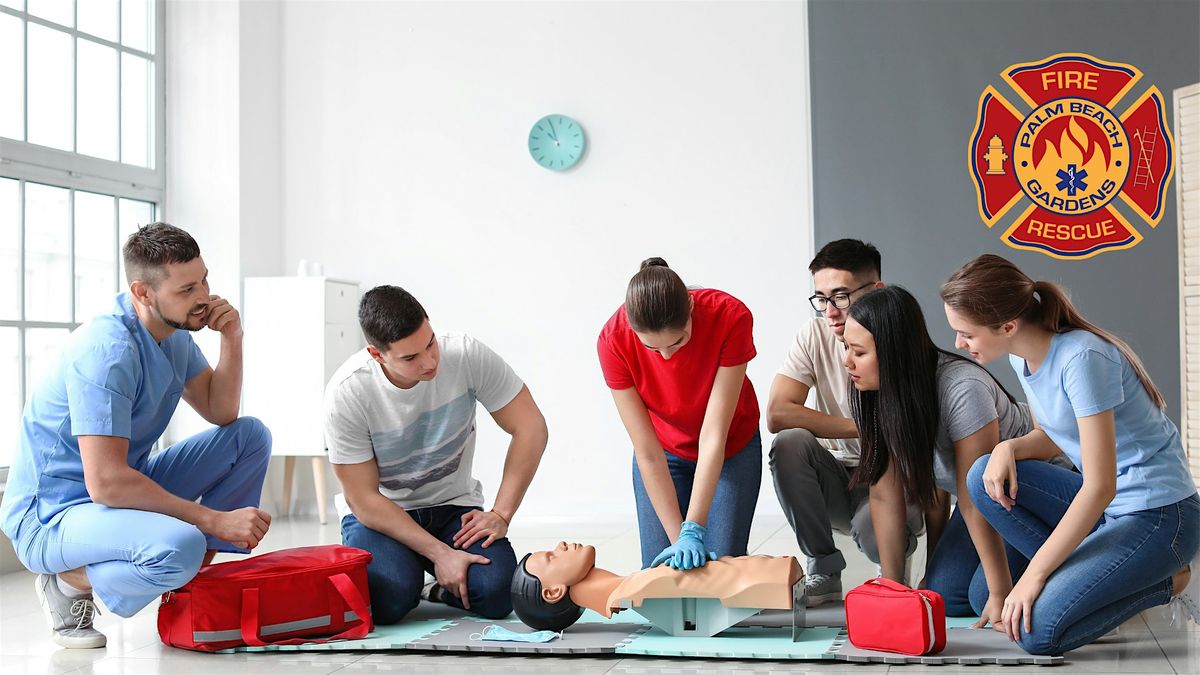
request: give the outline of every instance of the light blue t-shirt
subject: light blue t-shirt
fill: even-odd
[[[158,344],[137,318],[127,293],[118,295],[112,313],[95,317],[74,332],[53,371],[36,386],[22,416],[19,446],[12,464],[0,514],[3,530],[13,542],[19,539],[21,526],[31,510],[42,525],[54,522],[68,507],[91,501],[85,483],[77,435],[119,436],[129,440],[128,466],[144,473],[153,446],[166,428],[179,402],[185,383],[205,370],[209,364],[187,331],[177,330]]]
[[[1196,493],[1196,488],[1190,476],[1178,430],[1162,410],[1156,407],[1130,364],[1115,346],[1089,331],[1076,330],[1053,336],[1046,358],[1036,373],[1030,374],[1023,359],[1010,354],[1010,363],[1017,374],[1038,424],[1086,476],[1088,469],[1081,456],[1077,419],[1113,410],[1115,421],[1117,474],[1115,497],[1104,513],[1115,516],[1173,504]]]

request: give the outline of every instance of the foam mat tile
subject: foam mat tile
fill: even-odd
[[[626,623],[577,623],[563,633],[562,637],[546,643],[532,643],[478,640],[471,638],[493,622],[484,620],[462,620],[443,627],[408,644],[407,649],[467,652],[564,655],[571,654],[610,654],[648,629],[647,625]],[[512,628],[518,632],[533,632],[524,626]]]
[[[734,627],[716,636],[705,638],[672,636],[656,628],[652,628],[616,650],[617,654],[691,657],[761,659],[798,659],[825,660],[833,658],[831,653],[836,639],[841,631],[837,628],[807,628],[801,635],[801,641],[792,642],[790,628]]]
[[[834,653],[834,658],[846,661],[868,663],[943,665],[949,664],[972,665],[990,664],[999,665],[1055,665],[1064,662],[1063,656],[1035,656],[1027,653],[1003,634],[990,629],[948,628],[946,648],[939,654],[927,656],[912,656],[860,649],[850,644],[843,634],[839,641],[841,645]]]
[[[442,619],[428,619],[430,620],[409,621],[387,626],[378,626],[364,638],[356,640],[343,640],[320,643],[308,643],[297,645],[268,645],[260,647],[243,646],[216,652],[223,653],[287,651],[365,650],[374,651],[403,649],[414,640],[443,628],[454,622]]]

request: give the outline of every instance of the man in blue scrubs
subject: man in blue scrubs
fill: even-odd
[[[69,648],[104,647],[107,638],[91,625],[96,610],[93,593],[115,614],[130,617],[163,593],[187,583],[217,551],[244,552],[257,546],[269,527],[270,516],[257,508],[270,454],[271,436],[263,424],[254,418],[238,418],[242,375],[242,329],[239,313],[225,300],[209,293],[207,270],[195,240],[183,230],[159,222],[142,228],[128,238],[123,250],[130,290],[117,296],[112,312],[96,317],[76,330],[53,371],[35,387],[23,414],[19,444],[0,511],[1,526],[24,566],[37,573],[36,590],[56,643]],[[218,426],[151,455],[152,448],[164,431],[181,397],[205,419]],[[189,333],[207,328],[221,333],[220,360],[212,369]]]

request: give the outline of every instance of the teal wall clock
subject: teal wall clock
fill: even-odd
[[[536,162],[546,168],[558,171],[563,171],[575,165],[582,156],[585,146],[585,137],[581,126],[569,117],[557,114],[552,114],[539,119],[530,131],[528,141],[528,147],[531,155]]]

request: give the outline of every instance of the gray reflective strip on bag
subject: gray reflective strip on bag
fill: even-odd
[[[260,637],[331,625],[330,615],[323,616],[276,624],[261,626]],[[242,639],[240,629],[217,631],[194,631],[192,640],[196,643],[219,642]],[[346,611],[342,621],[348,623],[358,618],[354,611]]]

